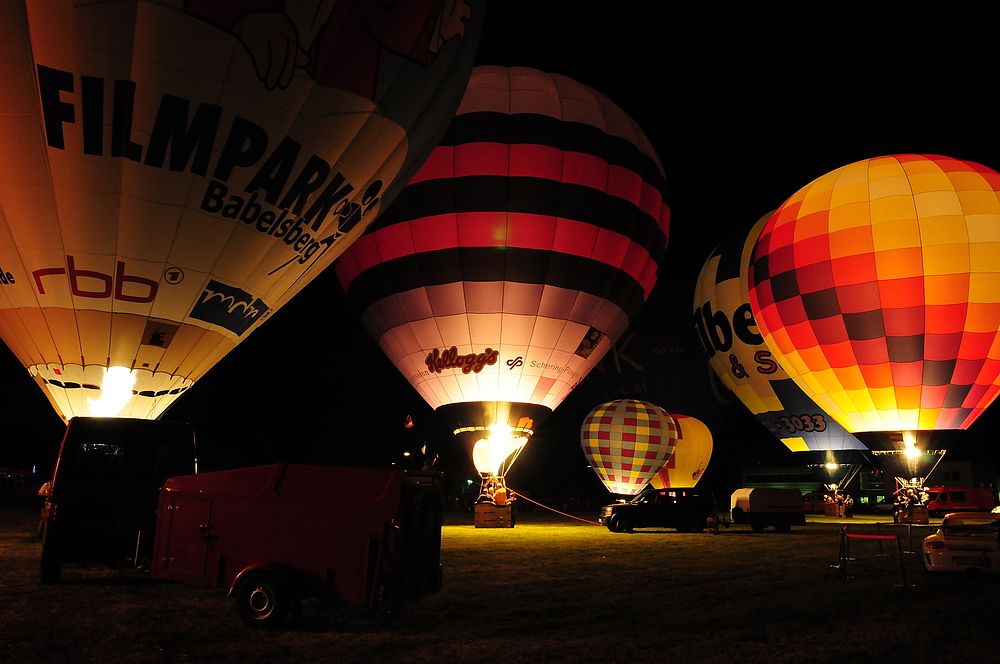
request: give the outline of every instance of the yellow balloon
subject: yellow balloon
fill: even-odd
[[[711,432],[703,422],[690,416],[673,414],[672,416],[677,425],[678,433],[673,455],[651,480],[651,484],[655,489],[674,488],[693,488],[701,478],[711,459],[713,448],[713,438]]]

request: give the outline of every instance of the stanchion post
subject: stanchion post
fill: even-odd
[[[906,581],[905,566],[903,556],[902,546],[899,538],[897,534],[896,539],[897,547],[900,564],[902,580],[902,587],[907,587]]]

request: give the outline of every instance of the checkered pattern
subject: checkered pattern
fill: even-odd
[[[593,409],[585,419],[581,431],[581,442],[585,454],[604,484],[613,494],[634,495],[640,492],[648,482],[673,455],[678,435],[677,426],[673,418],[660,407],[647,402],[625,399],[605,403]]]
[[[1000,372],[1000,208],[1000,174],[981,165],[940,156],[898,155],[865,160],[841,168],[812,182],[789,199],[767,223],[755,247],[748,284],[753,313],[766,342],[795,382],[850,431],[966,429],[996,397]]]

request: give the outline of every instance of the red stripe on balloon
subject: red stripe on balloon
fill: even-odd
[[[361,273],[381,263],[418,253],[462,247],[508,247],[526,249],[548,250],[594,260],[622,270],[638,282],[648,297],[656,278],[656,262],[643,248],[623,235],[574,220],[522,213],[474,212],[423,218],[383,227],[358,239],[339,261],[336,272],[344,289]],[[425,232],[424,225],[432,228],[434,232]],[[418,246],[414,237],[422,238]]]
[[[588,187],[630,202],[655,220],[664,233],[668,233],[669,209],[663,202],[661,192],[635,172],[587,153],[560,150],[551,146],[535,144],[511,144],[488,142],[475,142],[436,148],[409,184],[432,180],[474,176],[527,177],[543,179]]]

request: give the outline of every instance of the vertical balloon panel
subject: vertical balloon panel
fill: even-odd
[[[498,424],[522,429],[522,418],[536,419],[555,408],[599,360],[649,295],[665,251],[668,223],[662,167],[637,125],[601,94],[564,77],[522,68],[477,67],[457,115],[443,140],[387,213],[340,258],[336,270],[348,295],[364,309],[364,323],[386,353],[432,407],[449,412],[448,419],[474,428]]]
[[[281,11],[251,12],[237,2],[85,3],[2,0],[9,16],[0,39],[7,100],[0,109],[0,206],[2,217],[0,265],[7,276],[0,291],[0,334],[41,385],[62,417],[99,414],[154,418],[215,363],[336,258],[357,237],[398,190],[393,183],[412,174],[445,127],[464,90],[480,28],[483,3],[415,3],[389,9],[376,2],[300,3]]]

